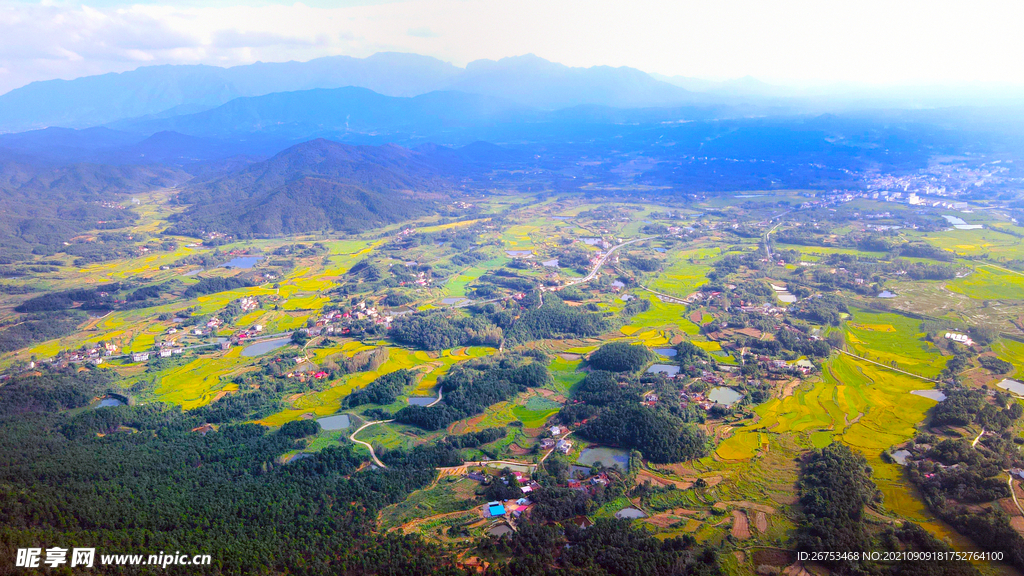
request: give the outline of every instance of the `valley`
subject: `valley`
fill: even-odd
[[[433,449],[450,451],[416,468],[423,481],[379,504],[371,522],[381,534],[413,534],[450,552],[464,568],[511,562],[515,556],[498,534],[537,530],[525,518],[585,525],[625,515],[657,540],[686,536],[717,550],[722,572],[746,575],[766,565],[780,571],[796,563],[794,535],[803,529],[798,483],[805,454],[837,442],[864,458],[878,495],[867,503],[864,521],[872,534],[909,520],[957,551],[982,551],[989,544],[957,524],[954,502],[935,500],[923,475],[945,459],[913,446],[966,443],[1000,464],[983,469],[1004,488],[963,501],[970,513],[1005,518],[1007,539],[1024,550],[1024,514],[1002,503],[1021,490],[1020,480],[999,470],[1020,468],[1020,409],[995,427],[988,412],[1019,403],[997,385],[1024,370],[1020,228],[1001,204],[975,202],[955,212],[978,229],[951,229],[943,218],[949,209],[864,198],[838,201],[812,190],[762,190],[697,197],[627,193],[611,199],[556,193],[437,196],[444,209],[397,214],[372,226],[256,235],[216,231],[217,223],[182,229],[181,189],[161,188],[122,202],[137,217],[117,230],[120,252],[88,263],[68,251],[23,258],[0,284],[0,368],[8,391],[42,374],[97,374],[106,383],[86,389],[88,400],[74,409],[113,415],[105,424],[79,423],[98,445],[139,434],[132,410],[185,411],[193,438],[212,438],[240,423],[282,433],[305,421],[310,429],[262,455],[263,469],[312,466],[338,449],[350,450],[354,470],[400,470]],[[947,399],[966,390],[980,394],[965,417],[936,419],[936,389]],[[974,564],[984,574],[1012,574],[1024,567],[1008,554],[1004,562]],[[112,245],[101,230],[84,230],[69,245]],[[129,406],[93,408],[106,397],[122,398]],[[912,465],[899,464],[892,454],[910,446]],[[45,324],[58,315],[75,319],[62,327]],[[27,322],[42,323],[39,329],[18,331]]]

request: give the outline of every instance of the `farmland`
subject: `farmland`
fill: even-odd
[[[775,219],[799,192],[760,192],[740,206],[713,197],[680,210],[650,201],[597,201],[568,197],[488,197],[459,219],[422,218],[361,235],[328,234],[252,239],[206,239],[159,235],[176,209],[164,192],[142,195],[133,232],[141,238],[160,236],[167,248],[78,267],[66,257],[61,265],[18,281],[31,290],[0,294],[0,320],[14,323],[34,296],[89,288],[109,295],[111,306],[88,310],[75,331],[2,353],[0,368],[11,375],[48,366],[101,371],[112,376],[111,390],[137,404],[192,411],[259,394],[270,400],[242,420],[276,430],[290,422],[346,415],[351,427],[318,431],[283,460],[348,445],[369,460],[369,451],[348,437],[361,424],[378,421],[358,434],[379,456],[498,429],[500,438],[461,449],[469,464],[383,509],[377,520],[382,530],[417,534],[458,547],[491,528],[479,508],[493,489],[468,478],[467,473],[498,474],[502,465],[471,464],[487,458],[552,479],[592,447],[586,422],[606,408],[588,394],[589,355],[607,343],[624,342],[655,351],[642,370],[613,376],[653,417],[699,430],[707,445],[703,454],[683,462],[656,462],[644,455],[645,446],[621,446],[631,471],[595,469],[591,481],[614,487],[596,491],[589,517],[607,518],[628,507],[643,512],[642,523],[659,538],[686,535],[743,553],[762,547],[786,548],[800,517],[794,489],[800,456],[838,441],[865,457],[883,497],[869,508],[882,521],[912,520],[955,549],[974,550],[980,545],[936,518],[888,454],[927,429],[936,400],[912,392],[968,388],[985,390],[1024,371],[1024,283],[1018,239],[997,229],[1011,224],[991,212],[984,230],[945,230],[901,229],[884,237],[892,245],[928,245],[943,254],[911,259],[841,238],[873,238],[875,232],[856,217],[838,223],[811,209]],[[451,382],[536,365],[543,368],[544,379],[509,391],[496,402],[459,409],[458,418],[433,427],[402,417],[409,404],[446,406],[461,394]],[[352,395],[408,373],[408,380],[383,402],[352,403]],[[767,230],[794,235],[813,221],[820,242],[763,244]],[[752,554],[729,557],[725,570],[740,574],[752,570]],[[986,368],[983,357],[999,358],[1011,367],[1000,374]],[[966,347],[945,338],[950,331],[973,337]],[[252,267],[225,267],[237,257],[253,258]],[[739,396],[735,402],[717,399],[726,388]],[[154,295],[142,301],[134,293],[149,287]],[[1000,574],[1007,565],[978,566]],[[861,209],[881,209],[864,199]],[[951,370],[952,358],[967,362]]]

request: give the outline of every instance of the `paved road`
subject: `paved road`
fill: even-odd
[[[438,386],[437,390],[438,392],[438,396],[436,400],[425,406],[428,407],[432,407],[439,403],[443,398],[443,386],[439,385]]]
[[[884,364],[853,354],[841,349],[837,349],[841,353],[875,365],[920,379],[937,384],[941,383],[940,381],[927,378],[923,376],[909,372]]]
[[[504,460],[489,460],[487,461],[466,461],[460,466],[487,466],[493,464],[515,465],[516,466],[531,467],[535,468],[537,464],[528,462],[524,462]]]
[[[765,247],[767,255],[769,262],[773,261],[772,255],[770,247],[770,234],[774,232],[782,223],[781,219],[780,221],[767,232],[764,237]],[[792,211],[786,211],[776,216],[773,216],[771,219],[780,218]]]
[[[591,271],[586,277],[568,282],[565,286],[568,286],[585,283],[594,279],[602,266],[603,266],[611,255],[620,248],[642,241],[654,238],[654,236],[650,236],[633,239],[614,246],[607,251],[599,260]]]
[[[553,447],[538,461],[538,465],[542,463],[549,456],[557,449]],[[563,440],[569,437],[573,433],[570,431],[561,437]]]
[[[369,443],[356,439],[355,437],[359,432],[368,427],[376,424],[383,423],[392,422],[393,420],[372,421],[364,424],[350,435],[349,439],[355,443],[365,446],[369,450],[371,457],[375,464],[382,468],[386,468],[386,465],[383,464],[376,455],[374,449]]]
[[[1007,470],[1008,476],[1008,485],[1012,495],[1014,503],[1023,516],[1024,514],[1024,509],[1020,504],[1014,490],[1013,483],[1013,477],[1011,473]]]

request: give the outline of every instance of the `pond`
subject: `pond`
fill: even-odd
[[[653,364],[647,371],[647,373],[659,373],[671,377],[675,376],[680,372],[680,367],[675,365],[659,364]]]
[[[901,465],[906,465],[906,458],[912,455],[910,451],[903,449],[891,453],[893,460],[897,463]]]
[[[112,407],[121,406],[126,404],[118,398],[108,397],[104,397],[95,408]]]
[[[585,479],[591,476],[591,468],[587,466],[571,465],[569,473],[569,477],[574,479],[581,478]]]
[[[611,283],[612,288],[622,288],[626,286],[623,282],[616,280]]]
[[[677,350],[674,348],[656,348],[652,350],[657,354],[658,354],[664,357],[675,357],[677,354]]]
[[[627,507],[622,509],[615,513],[615,517],[619,519],[634,519],[645,518],[647,515],[643,511],[638,509],[634,507]]]
[[[237,256],[220,266],[227,268],[250,269],[263,257],[259,256]]]
[[[350,428],[351,424],[350,417],[344,413],[317,419],[318,422],[323,430],[331,431]]]
[[[911,394],[924,397],[940,402],[944,401],[946,399],[946,395],[942,391],[934,389],[929,390],[912,390]]]
[[[495,526],[489,529],[488,531],[488,535],[500,537],[512,533],[513,529],[507,524],[502,523]]]
[[[183,276],[190,277],[204,271],[204,269],[200,268],[198,269],[192,270],[183,274]]]
[[[593,246],[601,243],[603,239],[595,237],[583,237],[579,239],[581,239],[585,244]]]
[[[624,471],[628,471],[629,467],[629,453],[625,450],[607,447],[596,447],[584,449],[578,460],[578,463],[586,466],[592,466],[600,461],[605,467],[617,467]]]
[[[442,299],[442,304],[449,305],[454,305],[469,300],[464,297],[450,297]]]
[[[559,267],[559,260],[556,258],[553,259],[545,261],[542,262],[542,266],[547,267],[552,267],[556,268]]]
[[[425,406],[429,405],[437,400],[437,397],[421,396],[411,396],[407,398],[410,405]]]
[[[654,251],[660,253],[665,253],[666,251],[666,249],[661,247],[658,247],[654,248]]]
[[[551,216],[552,219],[557,220],[565,221],[571,219],[571,216]]]
[[[248,346],[243,349],[241,355],[245,357],[250,357],[262,355],[287,345],[291,340],[289,336],[282,338],[272,339],[256,342]]]
[[[532,255],[532,250],[506,250],[506,254],[511,257],[524,257]]]
[[[714,387],[708,394],[708,399],[713,402],[728,407],[740,400],[742,398],[742,394],[731,388],[727,387]]]
[[[1009,379],[1005,379],[998,383],[997,387],[1007,390],[1014,393],[1018,395],[1024,395],[1024,384],[1014,380]]]
[[[884,291],[878,294],[877,297],[882,298],[894,298],[898,295],[887,290],[884,290]]]

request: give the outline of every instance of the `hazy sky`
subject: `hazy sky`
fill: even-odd
[[[748,76],[783,84],[859,83],[909,85],[982,83],[1024,85],[1024,35],[1018,32],[1024,4],[1013,1],[789,0],[630,0],[624,1],[576,0],[316,0],[306,3],[218,1],[177,3],[157,0],[131,4],[107,0],[89,2],[0,0],[0,94],[34,80],[75,77],[165,63],[231,65],[263,61],[305,60],[326,55],[366,56],[379,51],[403,51],[430,55],[460,66],[479,58],[497,58],[528,53],[573,66],[630,66],[660,74],[720,79]]]

